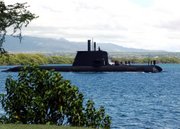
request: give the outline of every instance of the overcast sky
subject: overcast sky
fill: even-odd
[[[31,7],[29,8],[32,12],[37,14],[39,18],[35,20],[25,29],[23,29],[23,34],[28,35],[44,37],[59,38],[63,38],[74,41],[82,41],[86,42],[86,40],[93,37],[94,40],[98,42],[114,43],[123,46],[128,47],[148,49],[157,50],[180,51],[180,0],[4,0],[6,4],[12,4],[16,2],[27,2]]]

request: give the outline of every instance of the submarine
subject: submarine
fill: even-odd
[[[109,63],[108,54],[107,52],[100,49],[100,47],[99,46],[97,50],[96,47],[96,42],[93,42],[91,43],[91,40],[88,40],[87,43],[87,50],[85,51],[77,51],[77,53],[76,55],[73,63],[72,66],[58,66],[60,65],[52,66],[39,66],[40,69],[51,70],[63,72],[146,72],[157,73],[162,71],[162,68],[154,63],[156,62],[146,65],[125,63],[125,64],[117,62],[117,61],[113,64],[111,64]],[[10,68],[4,71],[5,72],[17,72],[21,70],[23,66],[18,66],[16,67]],[[91,51],[92,45],[90,45],[93,44],[93,48]]]

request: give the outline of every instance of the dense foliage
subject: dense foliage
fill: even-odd
[[[21,37],[21,30],[24,25],[26,27],[32,20],[36,18],[35,14],[33,14],[29,11],[27,9],[28,5],[27,7],[26,3],[18,3],[11,5],[5,5],[5,3],[1,0],[0,1],[0,54],[6,53],[5,52],[5,51],[2,47],[3,42],[4,44],[6,33],[7,33],[7,29],[11,29],[13,30],[12,35],[18,34],[17,35],[20,39]]]
[[[40,65],[41,64],[71,64],[73,63],[74,57],[72,56],[66,56],[68,55],[60,56],[52,56],[54,55],[49,56],[41,54],[7,54],[9,55],[4,55],[0,56],[0,65],[25,65],[33,63]],[[148,63],[148,61],[156,60],[158,64],[159,63],[180,63],[180,58],[176,57],[170,57],[166,56],[168,57],[149,58],[145,57],[140,58],[136,57],[133,58],[123,57],[118,58],[118,57],[110,59],[113,61],[117,61],[121,62],[130,61],[136,63]]]
[[[48,56],[41,54],[7,54],[9,55],[4,55],[0,56],[0,65],[25,65],[33,63],[36,64],[72,64],[73,59],[71,57],[63,56]]]
[[[52,71],[41,70],[37,67],[28,66],[24,68],[22,72],[19,72],[17,81],[10,77],[7,78],[5,87],[7,94],[2,95],[1,99],[2,105],[7,115],[1,118],[2,122],[7,123],[12,123],[35,124],[52,124],[65,125],[80,126],[98,128],[110,128],[111,120],[109,116],[105,114],[105,110],[103,106],[98,109],[96,109],[92,100],[88,100],[85,106],[83,106],[83,102],[84,98],[83,94],[80,92],[76,86],[71,85],[70,81],[64,80],[60,73]]]

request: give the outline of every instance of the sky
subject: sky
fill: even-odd
[[[97,43],[112,43],[117,44],[121,46],[135,48],[147,49],[154,50],[163,50],[176,52],[180,52],[180,0],[4,0],[6,4],[12,4],[18,2],[28,2],[28,5],[30,5],[29,10],[39,16],[39,18],[32,21],[27,28],[23,28],[23,34],[32,36],[53,38],[57,39],[64,38],[71,41],[81,41],[85,42],[89,39],[93,38]]]

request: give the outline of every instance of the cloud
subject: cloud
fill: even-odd
[[[39,18],[35,20],[30,24],[28,28],[24,29],[24,33],[28,35],[57,38],[66,38],[70,40],[80,41],[85,40],[88,38],[94,37],[95,40],[101,42],[111,42],[128,47],[154,49],[156,50],[161,49],[173,51],[180,51],[180,38],[178,37],[180,33],[180,16],[179,14],[180,10],[179,6],[180,2],[179,0],[50,0],[52,1],[46,0],[29,0],[28,3],[31,7],[30,6],[30,10],[40,16]],[[6,0],[7,3],[10,4],[17,2],[17,0]],[[18,2],[26,2],[26,0],[18,0]]]
[[[153,5],[154,1],[155,0],[128,0],[131,2],[139,6],[144,7],[149,7]]]
[[[170,21],[166,22],[158,26],[161,28],[166,29],[170,31],[179,31],[180,33],[180,19],[176,19],[178,20]]]

